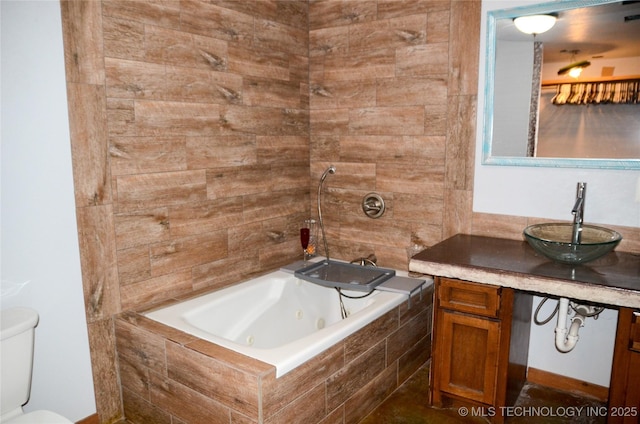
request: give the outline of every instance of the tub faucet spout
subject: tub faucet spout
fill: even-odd
[[[586,182],[579,182],[577,185],[576,201],[572,210],[572,214],[574,215],[573,221],[572,240],[572,244],[579,244],[581,240],[583,220],[584,218],[584,213],[586,190]]]
[[[370,266],[377,267],[377,257],[373,253],[366,257],[362,257],[354,259],[349,263],[353,264],[357,264],[363,266]]]

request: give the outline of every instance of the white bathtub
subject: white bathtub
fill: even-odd
[[[343,339],[407,300],[407,296],[403,294],[378,291],[362,299],[342,298],[349,315],[346,319],[342,319],[338,292],[332,288],[328,288],[298,279],[292,273],[281,270],[214,292],[160,309],[144,313],[147,317],[232,350],[275,366],[278,378]],[[365,293],[342,291],[348,295],[361,296]]]

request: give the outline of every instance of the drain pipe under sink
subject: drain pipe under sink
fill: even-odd
[[[579,338],[578,333],[580,327],[584,325],[585,317],[578,312],[572,317],[569,330],[567,330],[567,321],[569,309],[569,299],[565,298],[559,298],[559,305],[557,325],[555,329],[555,338],[556,348],[561,352],[566,353],[571,351],[577,343]]]

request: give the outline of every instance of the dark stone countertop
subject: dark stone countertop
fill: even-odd
[[[458,234],[431,247],[413,256],[410,262],[410,270],[430,275],[446,277],[487,284],[503,286],[544,295],[558,296],[594,302],[599,304],[640,308],[640,255],[615,251],[597,260],[578,266],[557,263],[537,253],[524,241]]]

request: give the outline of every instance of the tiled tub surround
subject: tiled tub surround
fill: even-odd
[[[422,298],[413,297],[410,309],[405,302],[283,376],[276,378],[276,370],[273,366],[152,320],[136,312],[125,312],[116,319],[116,340],[125,415],[133,423],[231,423],[356,423],[364,417],[430,358],[430,346],[432,293],[430,288],[423,291]]]

